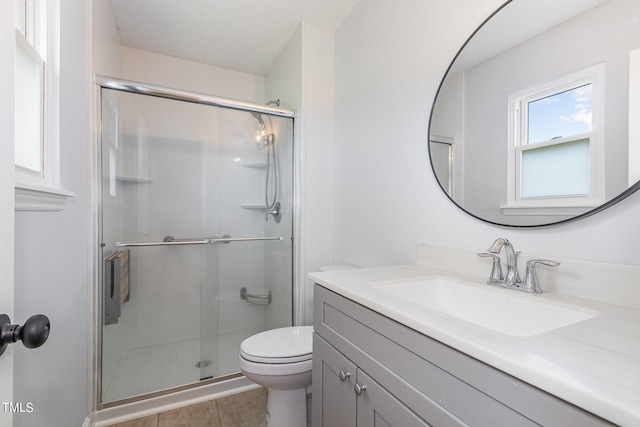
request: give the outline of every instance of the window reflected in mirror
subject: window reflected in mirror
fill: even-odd
[[[544,2],[537,0],[512,0],[506,2],[474,32],[456,55],[440,85],[431,114],[429,143],[433,170],[443,190],[453,203],[470,215],[493,224],[518,227],[535,227],[561,223],[596,213],[625,198],[640,186],[640,122],[634,119],[640,111],[640,0],[564,0],[560,2]],[[443,160],[441,141],[434,139],[434,135],[448,137],[451,141],[449,162]]]
[[[507,203],[502,206],[503,210],[513,210],[523,206],[532,214],[536,210],[545,212],[552,208],[556,210],[575,207],[594,208],[603,203],[604,173],[604,153],[605,138],[599,130],[603,122],[604,100],[604,66],[602,64],[517,91],[508,96],[511,110],[509,125],[509,181]]]

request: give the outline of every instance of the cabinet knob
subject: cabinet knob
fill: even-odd
[[[11,323],[9,316],[2,314],[0,316],[0,355],[4,353],[8,344],[14,343],[21,340],[26,348],[36,348],[41,346],[47,339],[49,335],[50,327],[49,319],[45,316],[40,314],[30,317],[23,326]]]
[[[366,389],[367,388],[366,385],[361,385],[357,383],[354,386],[354,390],[356,394],[356,395],[360,396]]]
[[[343,382],[347,380],[351,375],[349,372],[346,372],[342,370],[340,370],[339,375],[340,380]]]

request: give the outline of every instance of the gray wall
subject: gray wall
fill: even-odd
[[[462,44],[481,22],[501,4],[503,0],[406,0],[401,8],[393,0],[364,0],[336,32],[336,101],[334,245],[334,261],[369,266],[414,262],[416,242],[447,246],[484,249],[497,237],[508,237],[518,250],[542,255],[632,264],[640,264],[637,254],[637,239],[640,234],[640,194],[636,194],[605,212],[571,224],[543,229],[519,230],[491,226],[465,215],[449,201],[439,188],[429,166],[426,137],[429,113],[435,93],[447,67]]]
[[[39,349],[27,350],[23,347],[15,349],[14,376],[14,402],[33,402],[34,412],[14,415],[15,427],[81,426],[87,413],[89,329],[90,325],[89,304],[88,242],[89,238],[88,172],[87,165],[90,136],[88,130],[89,109],[88,46],[86,13],[90,4],[81,0],[66,0],[61,3],[61,48],[60,139],[61,187],[76,193],[77,197],[69,199],[65,209],[58,213],[34,213],[16,212],[15,227],[15,321],[22,323],[34,313],[45,313],[51,320],[51,335],[45,345]]]

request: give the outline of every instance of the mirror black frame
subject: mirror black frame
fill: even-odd
[[[470,41],[485,25],[490,20],[504,8],[515,0],[508,0],[499,7],[478,26],[462,45],[447,68],[436,92],[431,109],[429,120],[427,145],[428,147],[430,167],[440,188],[450,201],[461,210],[470,216],[475,218],[485,223],[497,226],[520,229],[541,228],[560,225],[589,217],[602,211],[622,201],[640,189],[640,180],[610,200],[593,209],[578,215],[563,220],[539,224],[518,225],[501,223],[485,219],[469,211],[455,201],[443,186],[436,172],[433,160],[431,145],[431,134],[432,122],[436,103],[445,81],[451,69],[464,49]]]

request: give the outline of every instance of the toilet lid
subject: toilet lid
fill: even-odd
[[[241,356],[248,360],[263,363],[289,363],[298,362],[311,359],[312,355],[312,346],[313,326],[302,326],[300,327],[288,327],[270,330],[254,335],[246,339],[241,343],[240,350]]]

